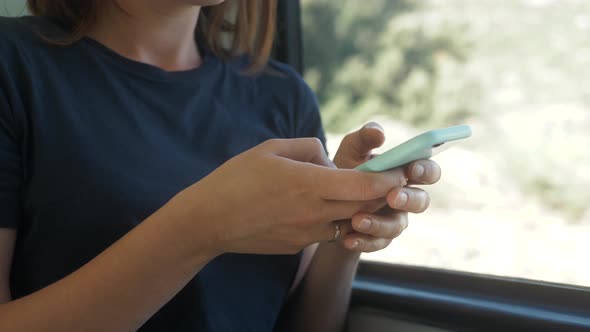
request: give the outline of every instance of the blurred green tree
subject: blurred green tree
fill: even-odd
[[[363,1],[303,0],[303,22],[305,55],[306,79],[318,95],[326,128],[330,131],[344,131],[377,114],[385,114],[418,126],[444,125],[454,123],[470,115],[474,99],[477,95],[477,84],[468,84],[468,80],[452,80],[455,70],[468,56],[470,45],[462,33],[464,27],[450,24],[440,17],[424,14],[419,8],[423,2],[416,0],[379,0]],[[445,75],[451,79],[442,84]]]

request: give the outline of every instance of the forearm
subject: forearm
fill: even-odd
[[[303,282],[282,317],[280,331],[340,331],[344,329],[352,285],[360,254],[345,249],[338,243],[324,243],[319,246]]]
[[[177,293],[215,255],[194,243],[199,243],[189,225],[189,221],[181,218],[182,211],[173,208],[161,209],[94,259],[78,270],[61,280],[41,290],[23,298],[0,305],[0,331],[6,332],[29,331],[135,331]],[[175,204],[172,200],[168,205]]]

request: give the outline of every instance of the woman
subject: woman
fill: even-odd
[[[343,325],[351,283],[360,252],[382,249],[407,226],[407,212],[422,212],[428,205],[428,194],[405,183],[435,183],[441,172],[434,162],[422,161],[378,175],[337,168],[324,154],[322,128],[314,96],[298,75],[285,66],[268,60],[273,37],[274,1],[156,0],[28,0],[34,18],[0,19],[0,304],[0,331],[201,331],[340,330]],[[346,137],[333,162],[340,168],[352,168],[370,157],[370,151],[382,143],[385,136],[374,123]],[[223,20],[233,13],[236,17],[234,26]]]

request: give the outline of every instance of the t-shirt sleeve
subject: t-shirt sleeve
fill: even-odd
[[[1,82],[7,78],[4,78],[0,67],[0,228],[10,228],[17,229],[21,216],[21,207],[20,196],[22,181],[22,171],[20,151],[18,147],[17,138],[14,123],[15,123],[8,96],[7,88],[5,82]]]

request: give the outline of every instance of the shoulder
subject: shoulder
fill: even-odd
[[[254,74],[249,74],[245,72],[249,63],[248,58],[242,57],[230,62],[224,67],[230,72],[231,80],[233,89],[231,93],[241,95],[251,105],[261,105],[258,109],[267,111],[269,117],[273,118],[275,122],[282,122],[285,127],[285,137],[323,137],[321,133],[321,119],[317,100],[315,94],[299,73],[289,65],[274,60],[270,60],[264,70]]]
[[[304,88],[306,84],[301,76],[294,68],[287,64],[278,61],[273,59],[270,59],[265,69],[259,74],[260,78],[265,79],[271,79],[277,81],[277,82],[282,81],[300,88]]]
[[[26,17],[0,17],[0,36],[2,41],[8,40],[13,41],[18,37],[23,35],[27,33],[30,29],[27,23],[31,21]]]
[[[64,31],[47,19],[39,17],[27,16],[21,17],[0,17],[0,41],[1,45],[12,44],[26,45],[31,43],[38,44],[44,41],[42,36],[53,37],[58,37],[64,34]]]
[[[49,42],[48,39],[65,39],[67,32],[46,18],[29,16],[21,17],[0,17],[0,80],[5,86],[8,80],[18,91],[27,87],[28,82],[38,82],[40,77],[50,68],[63,69],[60,65],[69,63],[72,58],[69,53],[73,47],[57,45]]]
[[[249,61],[248,57],[242,57],[234,60],[229,64],[230,71],[232,71],[232,76],[236,76],[243,80],[248,81],[256,86],[260,92],[266,95],[271,95],[291,104],[304,105],[313,105],[317,104],[315,94],[299,73],[291,66],[273,59],[270,60],[265,68],[259,72],[251,74],[245,72]]]
[[[275,96],[280,100],[284,100],[290,104],[286,107],[291,109],[292,114],[290,114],[293,126],[293,133],[291,137],[318,137],[325,143],[325,138],[323,133],[321,117],[319,111],[318,102],[315,94],[311,88],[304,80],[302,76],[292,67],[274,60],[270,60],[266,70],[257,78],[264,81],[266,86],[270,86]]]
[[[267,81],[272,85],[280,87],[283,91],[292,93],[294,98],[307,104],[316,104],[316,97],[314,92],[304,80],[302,76],[292,67],[286,64],[274,60],[270,60],[266,70],[261,75],[260,79]]]
[[[6,59],[16,56],[22,56],[26,54],[34,54],[38,51],[52,47],[43,38],[58,38],[66,36],[66,32],[45,18],[29,16],[22,17],[0,17],[0,57]]]
[[[1,102],[11,106],[10,112],[3,109],[9,107],[3,107],[0,103],[0,111],[4,112],[0,117],[18,113],[22,109],[16,106],[28,103],[32,92],[40,83],[39,75],[47,66],[43,61],[48,58],[49,50],[56,47],[45,41],[42,37],[60,37],[59,33],[63,33],[58,27],[47,20],[39,17],[25,16],[27,17],[0,17],[0,96]]]

